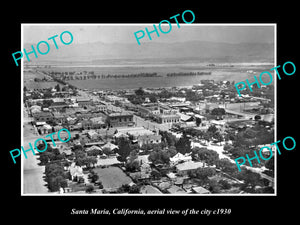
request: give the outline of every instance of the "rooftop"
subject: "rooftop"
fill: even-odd
[[[143,186],[140,191],[142,194],[162,194],[162,192],[161,192],[156,188],[150,185],[145,185],[147,186]]]
[[[176,165],[177,170],[183,171],[188,170],[193,170],[204,166],[204,163],[200,162],[189,161]]]
[[[109,115],[110,117],[125,116],[132,116],[133,114],[129,112],[117,112],[113,113],[110,113]]]

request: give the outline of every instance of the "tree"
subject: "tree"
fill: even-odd
[[[203,134],[203,138],[206,142],[210,141],[210,140],[212,136],[210,132],[206,132]]]
[[[196,124],[199,128],[199,124],[200,125],[202,121],[201,118],[197,117],[196,117],[195,122],[196,120]]]
[[[135,94],[138,96],[143,96],[145,92],[144,91],[142,87],[138,88],[140,89],[135,90]]]
[[[93,149],[89,151],[87,151],[87,155],[90,156],[94,156],[101,155],[102,154],[101,150],[97,149]]]
[[[221,191],[221,185],[215,180],[210,180],[208,181],[209,185],[209,191],[212,193],[220,193]]]
[[[126,168],[131,171],[135,171],[139,169],[140,164],[138,160],[137,161],[138,157],[138,152],[136,150],[132,150],[129,155],[126,165]]]
[[[157,102],[157,98],[153,95],[150,95],[149,98],[150,102],[153,103]]]
[[[90,193],[94,192],[94,186],[90,184],[91,185],[87,185],[85,192],[90,194]]]
[[[251,171],[247,169],[243,170],[239,173],[237,178],[243,180],[244,180],[244,182],[241,186],[241,190],[252,193],[255,192],[255,186],[263,184],[262,183],[261,178],[259,174]]]
[[[52,99],[44,99],[42,105],[43,108],[47,108],[52,105],[53,101]]]
[[[91,164],[94,168],[94,166],[97,162],[97,159],[93,156],[87,156],[85,159],[85,164],[88,168],[91,167]]]
[[[170,159],[170,155],[168,151],[169,150],[162,150],[158,148],[156,149],[155,149],[149,154],[148,159],[150,161],[155,164],[161,164],[159,163],[165,164],[169,163]]]
[[[261,120],[261,116],[259,115],[255,115],[255,118],[254,116],[255,121]]]
[[[118,148],[117,152],[120,156],[118,158],[119,161],[124,162],[126,161],[127,155],[128,157],[132,149],[131,148],[129,140],[126,140],[128,139],[122,137],[118,139],[118,143],[117,143],[119,148]]]
[[[224,108],[215,108],[211,111],[211,115],[219,116],[224,115],[225,115],[226,112]]]
[[[184,154],[191,152],[191,143],[189,139],[185,134],[185,132],[183,135],[178,141],[175,145],[177,152],[181,152],[179,153]]]
[[[268,169],[273,171],[274,169],[274,157],[271,158],[271,159],[266,162],[265,167]]]
[[[58,191],[61,186],[63,188],[67,186],[67,182],[65,178],[66,175],[65,174],[63,166],[59,163],[47,163],[45,169],[45,180],[47,183],[48,188],[51,192]]]
[[[208,177],[215,175],[216,171],[215,168],[209,167],[203,167],[205,168],[200,168],[196,169],[196,174],[197,178],[207,181],[208,179]]]
[[[167,151],[168,151],[168,152],[170,156],[170,157],[174,157],[177,153],[176,147],[174,146],[170,146]]]
[[[205,149],[207,148],[199,148],[198,153],[198,158],[199,160],[203,160],[205,162],[209,165],[215,165],[217,161],[218,159],[219,161],[219,155],[216,151]]]
[[[106,147],[102,149],[102,150],[105,155],[109,155],[113,153],[113,152],[110,148]]]
[[[176,141],[176,137],[171,133],[167,131],[159,131],[159,133],[162,137],[162,140],[167,143],[167,146],[175,146]]]
[[[218,130],[215,125],[210,125],[210,126],[207,131],[208,132],[212,133],[213,134],[218,131]]]
[[[99,176],[95,171],[91,170],[89,174],[89,178],[91,179],[91,182],[95,183],[99,178]]]
[[[129,193],[140,193],[140,187],[137,185],[132,185],[134,186],[130,186],[128,192]]]
[[[154,170],[151,171],[150,175],[155,179],[160,179],[162,175],[161,174],[160,172],[154,169]]]
[[[216,132],[213,134],[213,138],[217,140],[216,141],[220,143],[221,142],[224,140],[222,135],[218,132]]]
[[[58,83],[55,87],[56,91],[59,92],[60,91],[60,87]]]
[[[230,173],[235,172],[237,168],[236,169],[236,165],[231,162],[230,161],[230,160],[226,158],[221,158],[223,159],[218,159],[216,162],[216,168],[220,169],[221,171]]]
[[[223,179],[218,182],[223,189],[230,189],[231,187],[231,185],[227,180]]]

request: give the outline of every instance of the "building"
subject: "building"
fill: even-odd
[[[181,188],[175,185],[172,185],[171,187],[167,189],[168,193],[173,194],[186,194],[187,192]]]
[[[107,109],[107,105],[100,102],[98,102],[96,106],[96,109],[102,112],[105,112]]]
[[[115,137],[118,137],[127,135],[129,137],[130,135],[133,139],[133,141],[138,143],[140,147],[145,144],[161,143],[161,135],[158,134],[158,129],[155,134],[154,132],[146,129],[142,127],[130,127],[126,128],[118,128]]]
[[[184,155],[179,152],[177,154],[170,158],[170,162],[174,164],[179,163],[177,162],[182,162],[191,161],[192,159],[191,155],[187,155],[189,154]]]
[[[162,124],[169,123],[176,123],[180,122],[180,116],[176,114],[159,114],[161,115],[156,115],[157,122]]]
[[[108,114],[108,120],[111,128],[112,127],[117,127],[128,126],[132,126],[134,125],[133,118],[133,114],[128,112],[118,112],[116,113],[112,113]]]
[[[200,194],[210,194],[210,191],[200,186],[196,187],[194,187],[191,189],[193,193]]]
[[[91,130],[87,132],[87,136],[92,140],[97,140],[99,136],[99,135],[96,131],[92,130]]]
[[[37,122],[46,122],[53,121],[54,117],[52,113],[50,112],[45,112],[41,111],[43,112],[38,112],[33,114],[34,120]]]
[[[81,177],[83,178],[84,176],[82,167],[74,165],[76,164],[74,163],[72,163],[72,164],[69,168],[70,173],[72,181],[73,180],[76,178],[77,180]]]
[[[163,193],[156,188],[151,185],[146,185],[142,187],[141,186],[140,193],[143,194],[161,194]]]
[[[176,165],[176,169],[178,174],[182,176],[187,174],[189,171],[193,171],[201,167],[204,167],[204,163],[200,162],[189,161]]]
[[[152,134],[150,135],[145,135],[139,136],[137,137],[137,141],[140,147],[145,144],[161,143],[161,135]]]
[[[92,103],[91,99],[87,98],[77,98],[76,101],[80,107],[87,106],[87,105],[91,105]]]
[[[95,117],[90,119],[91,123],[91,125],[92,129],[99,129],[103,128],[102,129],[106,128],[106,124],[103,117]]]

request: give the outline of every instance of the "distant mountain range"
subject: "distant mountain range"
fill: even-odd
[[[214,62],[272,62],[274,59],[274,44],[268,43],[239,43],[235,44],[229,43],[220,43],[199,41],[195,41],[172,43],[162,43],[151,41],[153,42],[143,43],[139,45],[136,43],[132,44],[122,43],[105,43],[99,42],[93,43],[64,45],[58,42],[59,49],[55,49],[54,45],[50,44],[50,52],[46,55],[39,55],[36,60],[33,54],[29,56],[33,62],[42,64],[47,63],[83,62],[90,63],[114,63],[143,62],[162,62],[166,63],[169,62],[188,61],[195,62],[199,61]],[[25,47],[29,52],[31,44],[24,44]],[[40,45],[42,51],[46,51],[46,46]]]

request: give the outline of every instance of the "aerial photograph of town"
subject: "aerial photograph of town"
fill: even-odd
[[[31,46],[43,40],[47,40],[50,47],[49,54],[29,55],[30,61],[22,58],[22,146],[26,149],[40,137],[47,141],[47,150],[42,152],[36,151],[36,156],[27,151],[27,159],[22,156],[21,187],[22,195],[141,195],[193,195],[197,196],[250,195],[276,195],[276,159],[246,161],[239,172],[235,159],[247,155],[254,157],[254,152],[268,145],[276,153],[275,147],[269,145],[275,141],[276,123],[276,90],[274,82],[268,85],[252,84],[252,91],[247,87],[238,94],[235,84],[247,79],[251,82],[263,72],[275,67],[275,28],[273,24],[201,24],[182,24],[178,29],[174,23],[170,33],[161,33],[159,38],[155,32],[151,32],[152,40],[146,36],[137,43],[134,32],[144,29],[154,29],[152,24],[22,24],[22,47],[30,51]],[[62,43],[58,35],[67,30],[73,35],[72,43],[67,45]],[[60,138],[56,135],[49,135],[64,128],[70,132],[71,138],[65,143],[61,138],[67,138],[67,134],[62,132]],[[271,155],[270,150],[261,152],[266,159]],[[46,52],[47,45],[43,42],[40,47],[41,52]],[[45,149],[45,143],[41,141],[38,145],[38,149]],[[56,43],[49,38],[57,34]]]

